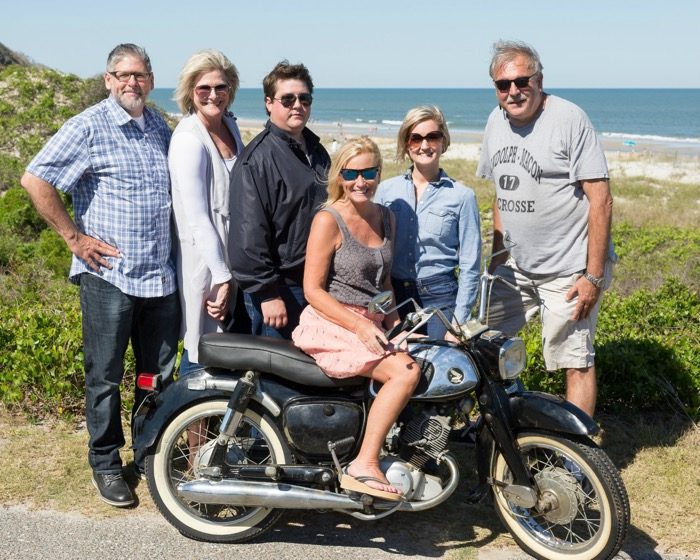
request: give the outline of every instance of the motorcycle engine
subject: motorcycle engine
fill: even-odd
[[[437,414],[437,410],[433,407],[423,409],[407,422],[400,436],[400,457],[418,469],[422,469],[430,459],[437,459],[447,446],[450,429],[450,417]]]

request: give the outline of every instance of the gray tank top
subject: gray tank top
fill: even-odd
[[[335,253],[332,260],[328,276],[327,291],[341,303],[366,307],[372,297],[383,291],[384,281],[390,275],[392,256],[391,229],[388,208],[380,205],[383,220],[384,238],[382,246],[374,248],[368,247],[360,243],[350,232],[341,216],[334,208],[328,207],[323,209],[331,214],[335,218],[342,236],[342,245]]]

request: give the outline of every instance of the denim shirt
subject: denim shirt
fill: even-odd
[[[478,288],[481,250],[480,221],[476,196],[471,189],[448,177],[441,168],[438,180],[428,185],[421,198],[417,203],[411,168],[404,174],[381,182],[375,196],[375,202],[389,207],[396,216],[396,244],[391,276],[400,280],[424,279],[436,275],[452,272],[459,266],[458,294],[456,300],[455,316],[458,322],[465,322],[475,302]]]

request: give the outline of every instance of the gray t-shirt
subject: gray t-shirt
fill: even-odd
[[[390,217],[390,210],[384,206],[378,205],[383,218],[384,239],[382,245],[375,248],[366,246],[359,242],[351,233],[339,213],[333,207],[326,207],[321,211],[328,211],[335,219],[342,234],[342,244],[333,256],[327,279],[327,291],[341,303],[366,307],[372,297],[384,290],[384,282],[391,272],[392,252],[392,235]]]
[[[587,256],[589,204],[579,181],[609,178],[605,155],[590,121],[585,113],[575,104],[549,94],[544,109],[534,121],[520,128],[511,125],[504,111],[499,106],[490,114],[485,130],[477,176],[494,180],[503,229],[516,245],[511,250],[511,255],[522,270],[538,274],[570,274],[586,268]]]

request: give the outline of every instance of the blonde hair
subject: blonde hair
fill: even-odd
[[[382,158],[381,153],[376,143],[367,136],[352,138],[346,141],[333,157],[328,177],[328,184],[327,186],[328,198],[325,204],[327,206],[341,199],[344,194],[340,172],[350,160],[357,156],[365,153],[369,153],[373,155],[375,160],[375,164],[381,174],[382,166]]]
[[[211,71],[219,71],[224,74],[230,93],[228,107],[233,103],[239,84],[239,76],[235,66],[222,52],[211,49],[206,49],[193,54],[186,62],[180,74],[178,84],[173,99],[177,104],[183,114],[190,114],[195,111],[193,91],[196,83],[202,74]]]
[[[399,162],[408,158],[408,142],[412,129],[417,125],[428,120],[433,120],[437,125],[443,136],[442,145],[442,153],[446,152],[450,144],[450,135],[444,115],[440,109],[436,106],[421,106],[410,109],[407,113],[398,132],[396,158]]]

